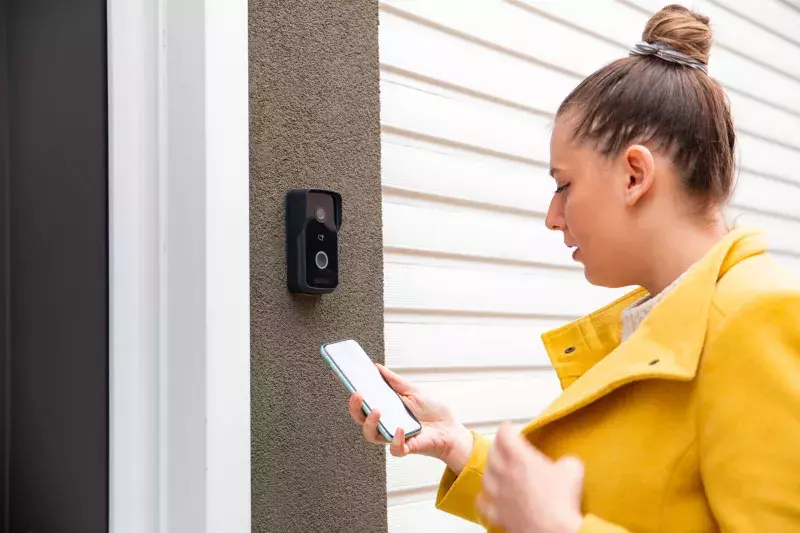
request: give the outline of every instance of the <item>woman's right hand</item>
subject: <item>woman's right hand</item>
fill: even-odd
[[[471,432],[464,426],[456,421],[448,407],[425,396],[412,384],[382,365],[377,364],[379,371],[422,425],[422,430],[416,435],[407,440],[402,429],[396,431],[390,446],[390,454],[400,457],[410,454],[417,454],[442,459],[454,473],[459,474],[467,462],[473,446],[473,437]],[[349,414],[362,428],[362,433],[367,441],[377,444],[387,444],[386,439],[378,432],[379,411],[373,411],[367,417],[362,410],[362,396],[358,393],[354,393],[349,400]]]

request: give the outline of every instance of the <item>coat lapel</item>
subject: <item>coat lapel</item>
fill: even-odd
[[[565,327],[542,336],[549,354],[566,387],[562,394],[537,418],[523,430],[526,434],[565,416],[599,399],[622,386],[636,381],[655,378],[688,381],[694,378],[705,341],[708,320],[717,281],[734,265],[746,258],[764,252],[767,246],[760,232],[738,229],[731,232],[688,272],[684,280],[653,309],[626,343],[619,344],[619,316],[622,309],[646,293],[640,290],[635,291],[608,307]],[[560,369],[569,368],[571,362],[574,368],[584,366],[589,368],[573,381],[562,376]],[[606,334],[597,334],[605,328]]]

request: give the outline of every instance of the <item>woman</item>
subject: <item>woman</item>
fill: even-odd
[[[461,426],[445,407],[420,394],[413,386],[382,366],[380,370],[423,424],[423,432],[407,441],[400,430],[389,448],[396,457],[414,453],[438,457],[447,465],[437,496],[437,508],[489,527],[490,531],[547,533],[676,532],[800,532],[800,283],[774,263],[759,232],[727,228],[722,211],[733,189],[735,133],[725,93],[705,71],[712,37],[708,19],[679,6],[668,6],[652,17],[631,54],[593,73],[570,94],[558,110],[551,142],[551,172],[557,187],[546,218],[547,227],[562,233],[591,283],[607,287],[642,286],[609,306],[542,337],[564,390],[561,396],[518,435],[503,426],[493,443]],[[379,413],[363,418],[360,395],[353,395],[348,408],[370,442],[383,442],[376,429]]]

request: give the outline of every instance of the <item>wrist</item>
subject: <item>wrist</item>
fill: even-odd
[[[466,465],[472,453],[474,446],[474,435],[464,426],[458,423],[452,432],[453,441],[450,449],[445,452],[441,459],[454,474],[459,475]]]

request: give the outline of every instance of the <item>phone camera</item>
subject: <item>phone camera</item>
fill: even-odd
[[[319,207],[316,210],[316,218],[319,222],[323,222],[324,221],[326,217],[326,213],[324,209],[325,208]]]

